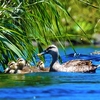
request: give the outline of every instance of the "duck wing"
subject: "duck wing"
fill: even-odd
[[[94,71],[98,68],[96,66],[92,65],[92,62],[88,60],[72,60],[70,61],[69,61],[63,64],[63,67],[66,67],[66,71],[69,72],[85,72],[83,73],[90,72],[88,73],[92,72],[96,72]]]

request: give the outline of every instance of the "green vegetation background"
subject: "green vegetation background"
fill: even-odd
[[[65,44],[66,42],[70,44],[73,48],[73,43],[90,44],[93,39],[92,37],[94,33],[100,33],[100,27],[99,29],[100,23],[99,24],[100,14],[100,0],[0,0],[0,51],[0,64],[5,68],[7,64],[10,60],[16,60],[16,58],[21,57],[31,61],[36,62],[35,59],[36,59],[35,55],[37,50],[38,50],[38,52],[42,51],[43,46],[46,46],[54,42],[57,42],[64,50]]]

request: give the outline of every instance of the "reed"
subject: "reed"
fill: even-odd
[[[99,1],[97,0],[98,2],[93,2],[95,1],[91,0],[92,3],[86,2],[81,1],[83,0],[70,0],[72,1],[66,0],[1,0],[0,5],[0,53],[0,62],[3,66],[5,68],[9,60],[16,60],[16,58],[21,57],[34,62],[35,64],[36,62],[36,54],[38,48],[39,52],[43,51],[42,50],[42,47],[51,44],[52,41],[57,41],[62,48],[65,49],[65,47],[63,43],[65,41],[69,41],[69,42],[72,46],[73,50],[75,48],[71,42],[71,41],[77,37],[77,40],[81,41],[81,38],[85,39],[87,42],[91,42],[89,40],[91,37],[91,33],[92,35],[93,28],[96,22],[93,21],[93,19],[97,19],[99,16],[95,11],[96,10],[100,11],[99,10]],[[91,19],[86,19],[85,15],[82,19],[80,16],[84,14],[85,14],[84,10],[85,11],[89,12],[89,9],[91,9],[95,12],[92,14],[96,13],[96,17],[94,17]],[[83,12],[83,14],[81,14],[80,6],[82,10],[83,6],[84,7]],[[85,9],[86,4],[88,9]],[[33,44],[34,41],[37,45]],[[96,6],[92,5],[95,3]],[[77,13],[74,11],[78,11]],[[88,25],[87,26],[87,27],[84,26]],[[76,17],[78,18],[73,18]],[[86,33],[88,32],[89,34]]]

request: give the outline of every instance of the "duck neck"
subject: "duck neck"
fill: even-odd
[[[58,58],[58,54],[56,53],[52,55],[52,61],[50,65],[50,71],[56,71],[54,68],[54,64],[57,62]]]

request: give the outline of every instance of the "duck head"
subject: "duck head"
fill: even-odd
[[[18,58],[17,61],[16,61],[19,69],[24,69],[22,68],[26,65],[26,61],[22,58]]]
[[[37,55],[39,56],[47,54],[50,54],[52,57],[52,62],[50,64],[50,71],[53,70],[54,70],[53,67],[54,63],[59,62],[57,61],[59,56],[58,48],[54,45],[51,45],[46,48],[48,49],[46,49],[42,52]]]
[[[45,54],[49,54],[53,56],[54,57],[58,57],[59,53],[58,54],[58,49],[55,45],[51,45],[46,48],[48,49],[46,49],[42,52],[37,55],[40,56]]]
[[[22,58],[18,58],[17,61],[17,65],[20,70],[24,69],[22,68],[25,67],[31,67],[31,66],[27,61]]]
[[[40,60],[37,64],[37,67],[42,70],[43,68],[44,70],[44,65],[43,61]]]
[[[5,69],[4,73],[11,73],[9,74],[14,73],[16,72],[14,71],[16,71],[18,67],[16,62],[15,61],[11,61],[8,63],[8,67]]]
[[[12,61],[8,63],[8,67],[11,69],[16,70],[18,67],[16,62],[14,61]]]

